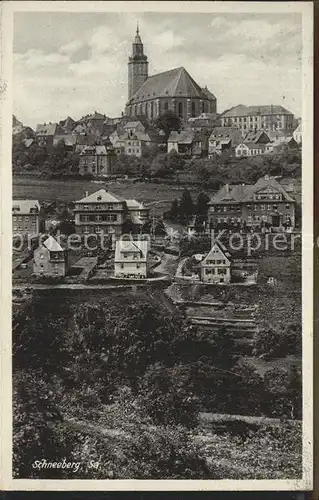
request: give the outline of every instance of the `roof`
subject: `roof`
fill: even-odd
[[[102,145],[88,145],[81,151],[80,156],[89,155],[87,154],[96,155],[107,155],[106,146]]]
[[[205,96],[209,99],[212,100],[216,100],[216,98],[212,93],[207,87],[207,86],[204,88],[202,88],[202,91]]]
[[[123,117],[118,117],[112,118],[108,117],[108,119],[107,117],[103,123],[103,125],[115,125],[121,122],[122,118]]]
[[[236,127],[215,127],[212,131],[211,136],[210,134],[210,139],[213,139],[219,137],[223,138],[228,137],[232,138],[235,135],[242,136],[240,129]]]
[[[261,130],[257,131],[251,131],[244,137],[244,141],[242,142],[253,143],[257,143],[264,134],[265,134],[268,139],[270,140],[270,138],[268,134],[264,130]]]
[[[147,209],[144,204],[134,199],[127,199],[129,200],[125,200],[127,205],[128,209],[134,210],[135,209]]]
[[[27,200],[29,199],[23,200],[19,200],[13,199],[12,202],[12,208],[17,207],[19,207],[19,213],[22,214],[29,214],[32,207],[33,208],[37,208],[39,212],[40,210],[40,205],[38,200]]]
[[[252,106],[238,105],[222,113],[221,117],[236,117],[245,116],[266,115],[283,114],[288,115],[293,114],[282,106],[278,105],[268,105]]]
[[[137,126],[142,125],[144,129],[144,125],[138,120],[134,121],[131,121],[126,123],[123,128],[125,129],[136,128]]]
[[[272,140],[286,137],[287,134],[283,131],[279,130],[267,130],[265,131],[270,140]]]
[[[25,139],[22,141],[25,147],[28,148],[33,144],[34,140],[35,139],[30,138],[29,139]]]
[[[295,129],[293,133],[295,134],[296,133],[302,133],[302,123],[300,123],[296,129]]]
[[[94,203],[98,202],[117,203],[122,202],[122,200],[118,197],[112,193],[105,190],[105,189],[101,189],[85,197],[80,200],[76,201],[76,203]]]
[[[148,242],[141,240],[121,240],[117,241],[116,240],[115,257],[114,262],[130,262],[134,259],[123,258],[123,253],[130,253],[139,254],[138,262],[146,262],[147,258],[148,248]],[[136,259],[133,260],[136,262]]]
[[[183,67],[173,69],[149,77],[133,95],[128,102],[146,100],[147,98],[170,97],[174,96],[179,97],[183,96],[186,97],[197,97],[206,99],[210,98],[193,79]],[[210,97],[212,100],[214,97]]]
[[[208,260],[216,259],[216,251],[218,251],[218,255],[224,259],[225,261],[226,259],[226,264],[230,264],[230,260],[228,258],[217,243],[214,243],[214,244],[211,249],[206,256],[201,262],[201,266],[209,265],[207,263]]]
[[[36,130],[36,134],[39,135],[46,135],[48,136],[53,135],[51,136],[55,135],[56,131],[57,131],[58,125],[57,123],[47,123],[49,124],[43,123],[45,124],[37,124]]]
[[[284,188],[276,179],[265,176],[261,178],[257,181],[255,185],[246,185],[242,184],[234,185],[224,185],[210,200],[209,204],[226,203],[235,203],[253,201],[253,194],[260,190],[264,188],[272,188],[280,193],[284,196],[285,200],[293,202],[294,201],[286,191]]]
[[[93,114],[89,114],[83,117],[79,120],[80,122],[89,120],[93,120],[96,119],[105,121],[107,119],[106,115],[99,113],[96,110]]]
[[[195,134],[192,130],[183,130],[179,132],[177,131],[171,131],[170,136],[169,134],[168,142],[174,142],[187,144],[191,144],[194,140]]]
[[[269,178],[266,176],[259,179],[254,186],[252,186],[250,190],[246,193],[243,199],[243,201],[251,201],[252,199],[252,195],[257,192],[263,188],[265,188],[270,187],[284,195],[285,200],[293,202],[294,201],[281,184],[274,178]]]
[[[50,236],[41,244],[44,246],[50,251],[63,251],[63,249],[59,244],[56,239],[51,236]]]
[[[265,149],[266,145],[267,144],[262,143],[248,142],[242,142],[236,147],[242,146],[240,147],[245,146],[249,149]]]

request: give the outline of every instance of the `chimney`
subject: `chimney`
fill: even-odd
[[[88,197],[88,193],[89,195],[88,191],[85,191],[85,197]]]
[[[225,186],[226,190],[226,193],[229,194],[229,186],[228,182]]]

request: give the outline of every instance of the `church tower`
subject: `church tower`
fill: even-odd
[[[139,32],[139,28],[137,24],[136,36],[132,45],[132,54],[129,58],[128,67],[128,98],[129,100],[132,96],[145,81],[148,77],[148,62],[147,57],[144,53],[143,48],[143,44],[140,37]]]

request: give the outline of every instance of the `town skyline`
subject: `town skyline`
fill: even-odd
[[[14,102],[13,113],[25,124],[34,128],[40,122],[57,122],[70,116],[76,120],[95,110],[111,117],[120,116],[127,100],[127,63],[138,21],[145,52],[150,62],[150,75],[170,69],[183,66],[202,87],[206,85],[217,96],[217,109],[219,113],[239,104],[254,105],[273,104],[282,105],[297,116],[301,116],[301,16],[297,14],[244,14],[196,14],[196,23],[192,14],[133,13],[129,14],[105,13],[97,14],[43,13],[22,13],[15,13],[14,24]],[[26,32],[31,16],[36,29],[32,33]],[[241,44],[233,42],[240,37]],[[229,66],[233,70],[230,79]],[[243,67],[250,68],[246,73]]]

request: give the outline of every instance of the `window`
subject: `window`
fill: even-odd
[[[128,258],[128,253],[124,252],[126,253],[123,253],[123,258]]]
[[[217,260],[216,263],[218,265],[220,265],[222,262],[222,260]]]
[[[89,209],[89,205],[83,205],[83,210],[88,210]]]
[[[181,102],[179,102],[178,107],[178,115],[179,117],[183,117],[183,103]]]
[[[206,269],[205,272],[206,275],[211,274],[212,274],[212,270],[210,269]]]
[[[90,231],[89,227],[90,226],[84,226],[84,233],[89,233],[89,229]]]
[[[122,264],[120,265],[121,269],[124,269],[124,264]]]
[[[13,217],[13,222],[16,222],[17,221],[17,217]]]
[[[248,217],[248,222],[252,222],[252,217],[250,214]]]
[[[217,274],[222,275],[226,275],[227,273],[227,269],[221,268],[220,267],[217,271]]]
[[[138,262],[136,265],[137,270],[138,269],[140,268],[140,264]]]
[[[129,147],[128,152],[129,153],[131,153],[131,149]]]
[[[101,233],[102,232],[102,228],[100,226],[96,226],[95,231],[97,233]]]
[[[257,223],[260,219],[260,217],[256,215],[255,217],[254,215],[254,219]]]
[[[272,210],[272,205],[270,204],[267,205],[267,210],[270,211]]]
[[[192,117],[195,117],[196,113],[195,106],[195,102],[193,101],[191,105],[191,113]]]
[[[262,208],[260,209],[264,211],[265,209],[265,204],[261,204],[260,208]]]
[[[288,210],[290,209],[290,204],[286,204],[285,208]]]
[[[258,210],[258,205],[254,204],[253,206],[253,210],[256,211]]]

